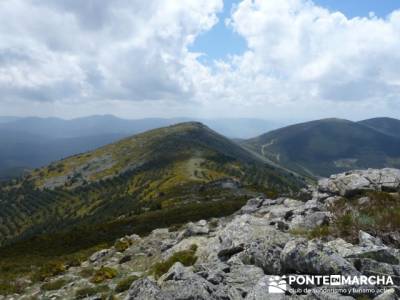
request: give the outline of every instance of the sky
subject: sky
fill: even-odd
[[[400,117],[400,2],[392,0],[172,0],[112,0],[108,1],[88,0],[10,0],[0,2],[0,115],[17,116],[53,116],[69,118],[98,114],[112,114],[125,118],[166,117],[224,118],[231,117],[259,118],[278,121],[289,120],[297,121],[333,117],[357,120],[379,116]]]

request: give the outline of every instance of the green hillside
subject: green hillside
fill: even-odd
[[[383,133],[362,124],[340,119],[325,119],[290,126],[269,132],[256,138],[244,141],[242,144],[249,149],[256,152],[273,161],[304,175],[313,176],[328,176],[332,174],[352,169],[365,168],[400,167],[400,139]]]
[[[61,230],[65,232],[78,226],[91,226],[125,220],[152,211],[173,209],[194,203],[219,202],[236,199],[242,201],[256,190],[271,193],[278,191],[287,193],[299,187],[299,179],[288,173],[264,164],[243,148],[199,123],[185,123],[154,130],[125,139],[90,152],[74,156],[34,171],[21,180],[3,184],[0,190],[0,244],[33,237],[39,234],[50,234]]]
[[[387,135],[398,137],[400,137],[400,120],[392,118],[382,117],[380,118],[374,118],[365,120],[358,122],[361,124],[369,127]]]

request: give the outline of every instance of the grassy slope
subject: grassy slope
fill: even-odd
[[[387,118],[383,117],[381,118],[377,118],[369,119],[358,122],[359,123],[363,125],[367,126],[378,131],[387,135],[395,136],[396,137],[400,137],[400,120],[392,118]]]
[[[27,262],[37,265],[60,259],[64,261],[82,255],[105,243],[110,243],[120,236],[133,233],[146,233],[153,229],[198,219],[229,214],[238,209],[256,190],[271,194],[278,192],[289,192],[298,188],[301,183],[291,174],[267,165],[236,144],[198,123],[186,123],[147,132],[98,149],[92,152],[71,157],[35,171],[23,180],[3,184],[0,189],[0,236],[3,243],[14,242],[0,251],[0,273],[9,278],[25,272],[30,272]],[[241,187],[223,188],[217,182],[228,178],[239,181]],[[57,187],[44,189],[55,183]]]
[[[400,139],[388,136],[361,124],[339,119],[326,119],[289,126],[270,132],[254,139],[248,140],[243,143],[248,148],[258,152],[272,160],[303,174],[325,176],[350,169],[373,167],[400,166]]]

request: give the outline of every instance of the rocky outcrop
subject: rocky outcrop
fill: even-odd
[[[400,251],[392,244],[388,244],[389,236],[378,237],[363,231],[359,232],[358,241],[351,243],[339,237],[310,238],[299,233],[308,231],[331,224],[333,217],[329,207],[342,196],[354,195],[364,190],[381,190],[394,192],[399,190],[400,171],[391,169],[358,171],[340,174],[319,181],[319,185],[302,191],[301,200],[284,197],[269,199],[262,197],[251,199],[234,216],[206,221],[190,222],[178,230],[157,229],[147,236],[141,238],[135,235],[125,237],[118,242],[127,244],[126,247],[114,247],[96,252],[79,267],[70,268],[66,273],[57,277],[66,281],[63,287],[55,291],[45,291],[39,284],[33,285],[26,290],[26,297],[37,296],[41,299],[75,299],[82,288],[96,288],[89,278],[82,277],[83,271],[91,269],[96,270],[106,267],[114,269],[118,275],[114,278],[106,279],[102,284],[107,287],[107,295],[114,294],[120,299],[132,300],[185,299],[253,300],[284,299],[355,299],[361,295],[351,292],[335,291],[325,292],[326,286],[311,286],[307,292],[298,293],[294,290],[287,289],[286,294],[271,294],[269,288],[276,277],[293,274],[363,276],[382,274],[393,277],[394,285],[382,290],[369,293],[368,297],[378,299],[399,299],[400,271]],[[133,280],[123,290],[116,287],[121,285],[121,281],[133,276]],[[85,297],[89,299],[100,299],[104,292]],[[393,233],[389,239],[396,240],[397,236]],[[163,271],[155,272],[155,265]]]
[[[373,169],[352,171],[331,176],[329,179],[321,179],[318,184],[318,189],[322,192],[344,196],[350,196],[362,191],[371,190],[395,192],[400,190],[400,170],[396,169],[386,168],[381,170]]]

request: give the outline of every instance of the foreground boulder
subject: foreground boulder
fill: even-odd
[[[400,190],[400,170],[396,169],[386,168],[381,170],[373,169],[352,171],[331,176],[331,178],[319,180],[318,187],[319,191],[331,194],[335,194],[343,196],[351,196],[361,191],[369,190],[382,191],[395,192]]]

